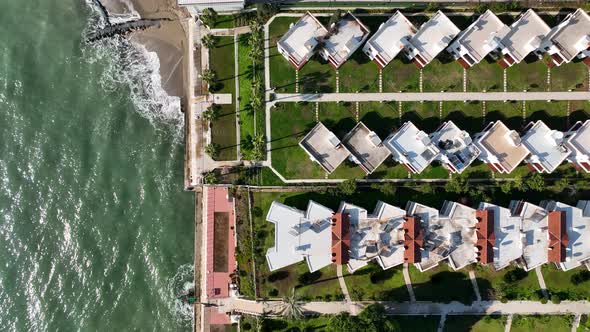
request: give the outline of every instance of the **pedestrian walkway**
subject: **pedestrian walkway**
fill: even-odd
[[[513,315],[511,313],[509,316],[508,314],[507,321],[505,327],[505,332],[510,332],[513,319]]]
[[[275,95],[274,102],[352,102],[375,101],[470,101],[474,100],[485,101],[501,101],[516,100],[520,101],[575,100],[590,100],[590,92],[582,91],[567,91],[557,92],[554,91],[550,92],[488,92],[484,93],[480,92],[425,92],[419,93],[415,92],[363,93],[340,93],[298,94],[280,93]]]
[[[416,301],[415,295],[412,284],[411,279],[409,274],[409,270],[408,266],[410,266],[406,263],[404,263],[403,266],[403,273],[405,284],[407,288],[410,298],[411,303]]]
[[[544,297],[547,299],[549,299],[549,298],[546,286],[543,275],[542,274],[541,267],[539,266],[535,268],[535,270],[540,288]]]
[[[477,282],[475,274],[473,270],[470,270],[469,272],[469,276],[475,293],[477,301],[481,301],[482,300],[479,288]]]
[[[345,301],[352,303],[352,301],[349,294],[343,275],[342,265],[338,264],[337,267],[337,275],[341,290],[345,298]]]

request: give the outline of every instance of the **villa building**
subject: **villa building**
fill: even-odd
[[[491,244],[493,251],[493,266],[496,271],[503,269],[521,257],[523,252],[523,244],[521,238],[521,217],[512,215],[509,209],[490,203],[481,203],[478,208],[478,214],[481,211],[486,211],[487,215],[479,216],[481,220],[486,222],[487,232],[487,236],[480,236],[478,231],[478,246],[486,245],[487,255],[484,255],[489,258],[489,250]],[[493,226],[493,238],[489,232]],[[484,239],[488,241],[481,241]]]
[[[513,216],[519,216],[521,223],[521,227],[523,246],[523,252],[522,254],[524,263],[523,267],[526,271],[530,271],[548,262],[549,260],[548,250],[549,246],[549,233],[548,229],[549,223],[549,214],[545,209],[530,203],[522,201],[511,201],[510,208]]]
[[[484,260],[485,263],[490,262],[487,258],[477,255],[476,251],[478,239],[477,232],[486,233],[482,228],[482,223],[478,223],[478,214],[476,210],[460,203],[449,201],[445,201],[440,212],[440,223],[442,223],[442,230],[446,230],[444,234],[446,238],[445,245],[447,245],[449,250],[449,264],[454,270],[458,270],[470,264],[478,261],[478,257]],[[479,253],[485,253],[482,248]]]
[[[271,272],[293,264],[306,260],[310,272],[316,271],[332,263],[332,242],[333,238],[332,223],[334,211],[310,200],[306,212],[273,201],[265,219],[275,225],[275,245],[267,250],[266,259]]]
[[[413,62],[419,68],[423,68],[429,63],[450,44],[460,31],[452,21],[442,12],[438,11],[430,20],[423,24],[412,38],[408,42],[404,50],[409,60]]]
[[[570,130],[566,133],[564,138],[566,147],[572,152],[568,157],[568,161],[573,163],[574,166],[580,171],[590,173],[590,120],[586,120],[585,122],[578,122],[574,124]]]
[[[370,32],[368,28],[350,12],[349,12],[336,23],[332,26],[328,28],[328,32],[323,41],[323,46],[319,54],[335,69],[339,68],[365,41],[368,37]]]
[[[461,173],[478,157],[481,152],[473,142],[469,134],[465,131],[460,130],[452,121],[445,121],[430,137],[432,143],[437,147],[440,152],[436,157],[450,173]]]
[[[416,202],[408,201],[406,208],[407,217],[412,217],[416,221],[420,221],[422,237],[422,247],[420,261],[415,263],[416,268],[422,272],[434,268],[442,261],[448,258],[450,250],[446,242],[449,234],[444,228],[445,223],[439,219],[439,212],[438,210]]]
[[[590,201],[579,201],[576,207],[559,202],[550,201],[545,203],[545,208],[550,211],[550,224],[549,228],[550,234],[550,240],[553,244],[550,254],[555,253],[555,256],[559,258],[557,264],[561,270],[567,271],[587,263],[590,259]],[[552,227],[552,221],[555,226]]]
[[[351,153],[350,159],[361,167],[366,174],[370,174],[376,170],[387,158],[390,154],[389,150],[384,145],[376,133],[370,130],[360,121],[343,139],[343,143]]]
[[[415,27],[401,12],[397,11],[394,15],[389,18],[386,22],[381,24],[378,30],[367,42],[363,47],[363,51],[381,70],[398,55],[408,44],[408,40],[413,37],[417,30]]]
[[[406,122],[395,132],[390,135],[385,141],[385,145],[391,152],[394,159],[402,164],[412,173],[420,173],[438,156],[440,152],[429,136],[424,132],[420,130],[411,122]]]
[[[590,59],[588,59],[590,42],[590,16],[582,9],[577,9],[576,11],[567,15],[565,19],[556,26],[552,28],[542,42],[540,47],[543,52],[547,52],[551,56],[551,60],[548,64],[550,67],[557,66],[570,62],[577,56],[584,59],[585,64],[590,66]]]
[[[532,122],[524,129],[525,134],[522,138],[522,142],[531,153],[525,161],[531,170],[541,173],[552,173],[560,164],[564,162],[567,157],[571,152],[564,143],[564,134],[556,130],[551,130],[544,122],[540,121]]]
[[[521,139],[517,132],[509,129],[500,121],[496,121],[491,123],[481,132],[474,136],[474,141],[480,152],[479,159],[485,163],[491,168],[493,172],[504,173],[510,173],[528,156],[530,152],[526,146],[521,143]]]
[[[328,174],[332,173],[344,160],[350,156],[350,152],[332,132],[320,122],[298,143],[306,152],[310,157],[311,160],[318,163]]]
[[[512,66],[521,62],[532,52],[539,53],[542,40],[549,33],[550,28],[534,10],[529,9],[518,17],[516,21],[505,31],[501,32],[492,39],[492,45],[502,54],[502,59],[497,63],[504,68]]]
[[[506,26],[496,15],[488,10],[481,15],[466,29],[459,33],[456,39],[447,49],[462,66],[467,69],[482,61],[493,49],[491,45],[492,38],[499,32],[503,30]]]
[[[307,11],[296,23],[292,24],[287,32],[277,43],[277,50],[297,69],[301,69],[313,55],[321,41],[328,32],[326,28],[322,25],[316,17]]]

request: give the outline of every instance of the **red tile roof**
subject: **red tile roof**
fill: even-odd
[[[566,215],[564,211],[551,211],[549,214],[548,224],[549,236],[548,261],[556,263],[565,261],[566,248],[569,242],[568,236],[566,230]]]
[[[423,246],[423,237],[420,222],[418,218],[413,216],[408,216],[404,218],[407,220],[403,223],[404,235],[404,262],[411,263],[417,263],[421,262],[421,252],[420,250]]]
[[[483,264],[493,263],[493,247],[495,243],[494,222],[494,210],[476,210],[476,217],[478,221],[476,224],[476,231],[477,241],[476,245],[477,249],[477,261]]]
[[[332,262],[336,264],[341,265],[347,264],[349,260],[350,240],[350,221],[348,213],[334,213],[332,219]]]

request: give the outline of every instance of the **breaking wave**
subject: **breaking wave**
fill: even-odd
[[[135,107],[135,111],[148,120],[158,130],[164,129],[166,133],[171,133],[176,143],[181,143],[183,135],[184,119],[181,109],[179,97],[169,96],[162,86],[160,72],[160,62],[156,52],[150,52],[142,45],[136,42],[132,42],[121,36],[115,36],[84,46],[83,51],[85,58],[90,62],[101,61],[107,63],[107,69],[98,77],[101,87],[106,91],[113,91],[122,85],[129,87],[130,97]],[[101,12],[91,0],[85,0],[92,12],[90,16],[89,23],[84,32],[85,35],[105,26],[106,21]]]
[[[179,324],[182,325],[192,323],[194,315],[193,312],[193,305],[187,303],[180,298],[187,294],[195,287],[194,280],[194,265],[190,264],[185,264],[180,266],[177,272],[169,281],[167,287],[168,297],[169,295],[172,305],[172,309]]]

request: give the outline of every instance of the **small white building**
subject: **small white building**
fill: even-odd
[[[462,66],[467,69],[482,61],[494,48],[491,43],[493,38],[501,31],[507,27],[494,13],[488,10],[481,15],[466,29],[459,33],[455,40],[447,49]]]
[[[521,143],[521,139],[519,135],[516,131],[508,129],[501,121],[496,121],[491,123],[481,132],[474,136],[474,141],[480,152],[479,159],[488,165],[493,172],[504,173],[510,173],[523,162],[530,152],[526,146]]]
[[[518,17],[516,21],[503,31],[499,32],[496,36],[492,38],[492,46],[502,54],[502,59],[498,62],[504,69],[522,61],[532,52],[539,53],[542,40],[549,33],[550,28],[543,20],[533,9],[529,9]]]
[[[328,32],[323,41],[323,47],[319,54],[335,69],[339,68],[365,41],[368,37],[370,32],[368,28],[351,13],[347,12],[334,26],[328,27]]]
[[[473,142],[469,134],[465,131],[461,130],[451,121],[445,121],[430,137],[432,142],[440,151],[436,159],[440,161],[447,170],[452,173],[462,173],[478,157],[481,152]]]
[[[239,1],[227,0],[177,0],[178,5],[187,8],[190,13],[194,16],[198,16],[203,10],[207,8],[211,8],[219,13],[238,12],[244,9],[245,4],[244,0]]]
[[[399,11],[395,11],[397,12],[385,22],[381,24],[378,30],[367,42],[363,47],[363,51],[378,67],[382,69],[398,55],[406,46],[409,40],[417,31],[416,27]]]
[[[277,43],[277,50],[296,68],[300,70],[315,53],[320,42],[328,32],[326,28],[322,25],[316,17],[307,11],[296,23],[291,24],[289,29]]]
[[[512,215],[520,218],[521,225],[523,252],[522,254],[524,262],[523,268],[528,272],[548,262],[549,234],[548,228],[549,224],[549,214],[545,209],[530,203],[522,201],[511,201],[510,208]]]
[[[548,66],[559,66],[565,63],[569,63],[577,56],[580,58],[587,58],[590,54],[589,48],[590,42],[590,16],[582,9],[577,9],[575,12],[568,14],[564,20],[550,30],[542,42],[540,48],[551,56],[551,61]],[[590,64],[589,60],[583,61],[588,65]]]
[[[409,41],[404,50],[409,60],[413,62],[419,68],[423,68],[429,63],[450,44],[460,31],[452,21],[442,12],[438,11],[432,18],[421,26],[413,37]]]
[[[343,139],[343,143],[350,152],[350,160],[354,162],[360,166],[366,174],[370,174],[376,170],[387,158],[390,154],[390,152],[384,145],[376,133],[370,130],[360,121]]]
[[[350,152],[332,132],[320,122],[299,142],[299,144],[309,156],[311,160],[318,163],[328,174],[333,172],[344,160],[350,156]]]
[[[332,263],[332,233],[331,224],[334,211],[310,200],[305,212],[274,201],[271,206],[265,219],[275,225],[275,245],[267,250],[266,257],[270,272],[302,261],[306,259],[310,272],[316,271]]]
[[[493,211],[493,218],[495,242],[493,249],[493,266],[496,271],[506,268],[514,261],[518,260],[523,254],[523,243],[521,239],[521,217],[512,215],[509,209],[494,204],[482,202],[479,206],[479,210]]]
[[[551,130],[544,122],[540,121],[532,122],[524,129],[525,134],[522,138],[522,142],[530,152],[530,154],[525,161],[531,170],[541,173],[552,173],[557,167],[563,163],[571,152],[564,143],[564,134],[556,130]]]
[[[429,136],[424,132],[420,130],[411,122],[406,122],[395,132],[390,135],[385,141],[385,145],[391,152],[394,159],[404,165],[412,173],[421,173],[438,156],[440,152]]]
[[[472,208],[456,202],[449,201],[445,201],[440,212],[440,217],[448,246],[450,251],[449,256],[449,265],[455,270],[459,270],[472,263],[477,262],[476,247],[477,241],[476,226],[478,221],[476,210]]]
[[[566,147],[572,152],[568,157],[568,161],[574,164],[575,167],[580,171],[590,173],[590,120],[586,120],[585,122],[578,122],[566,133],[564,138]]]
[[[441,220],[438,209],[433,208],[416,202],[408,201],[406,208],[406,215],[417,218],[421,222],[423,237],[423,247],[421,255],[421,261],[414,264],[417,269],[422,272],[434,268],[442,261],[448,258],[451,249],[447,241],[449,234],[445,228],[446,220]]]

